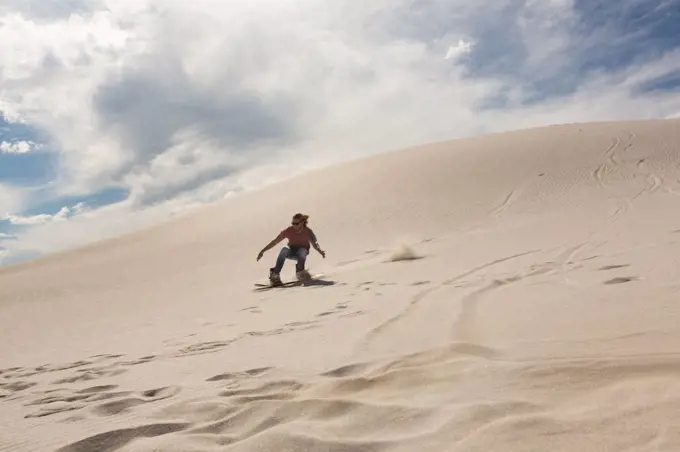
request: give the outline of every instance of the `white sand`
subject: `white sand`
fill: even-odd
[[[386,451],[393,452],[466,451],[679,451],[680,439],[680,119],[659,121],[556,126],[432,145],[382,155],[329,168],[229,200],[158,228],[27,264],[0,269],[0,411],[0,451]],[[312,272],[324,272],[327,285],[254,292],[254,281],[264,281],[279,248],[255,262],[257,251],[286,226],[295,211],[307,212],[328,258],[313,253],[308,264]],[[288,261],[282,277],[292,278],[294,262]]]

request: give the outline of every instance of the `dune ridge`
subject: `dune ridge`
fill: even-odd
[[[503,133],[406,149],[340,164],[234,197],[157,227],[0,271],[0,410],[0,451],[286,451],[315,450],[332,452],[481,451],[674,451],[680,449],[680,432],[674,424],[680,405],[680,310],[677,306],[680,254],[680,119],[560,125]],[[256,291],[254,284],[265,280],[276,250],[255,263],[256,252],[287,224],[296,211],[306,211],[328,257],[311,254],[309,269],[323,274],[320,284]],[[288,262],[282,278],[291,279],[294,265]]]

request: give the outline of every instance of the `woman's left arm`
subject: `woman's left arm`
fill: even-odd
[[[323,251],[320,247],[318,243],[317,238],[313,231],[310,230],[310,238],[311,244],[314,249],[321,254],[324,259],[325,257],[325,251]]]

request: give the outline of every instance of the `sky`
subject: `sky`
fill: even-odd
[[[199,206],[312,169],[353,158],[429,142],[558,123],[680,117],[680,0],[419,0],[379,0],[363,3],[352,0],[190,0],[3,0],[0,10],[0,265],[20,262],[147,226]]]

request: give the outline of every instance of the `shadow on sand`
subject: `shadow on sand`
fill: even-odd
[[[335,281],[319,279],[313,279],[311,280],[302,282],[298,282],[297,281],[298,285],[307,286],[330,286],[335,284]]]
[[[331,280],[317,279],[313,279],[306,281],[293,281],[285,282],[280,285],[276,286],[272,286],[268,284],[256,284],[255,290],[259,291],[277,289],[281,289],[297,287],[302,287],[300,286],[308,287],[331,286],[337,282]]]

